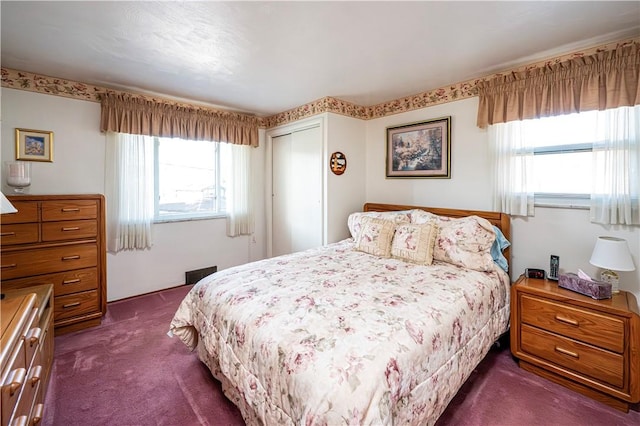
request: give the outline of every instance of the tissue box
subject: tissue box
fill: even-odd
[[[580,278],[575,273],[569,273],[565,274],[561,274],[559,278],[558,285],[559,287],[574,291],[590,297],[594,299],[606,299],[611,298],[612,287],[610,283],[595,280],[591,281]]]

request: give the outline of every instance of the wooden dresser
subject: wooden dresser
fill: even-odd
[[[43,417],[45,395],[47,390],[53,361],[54,346],[53,325],[53,286],[49,284],[12,290],[2,290],[3,297],[0,302],[1,332],[0,371],[1,395],[0,422],[1,426],[14,425],[38,425]]]
[[[557,282],[521,277],[512,288],[511,313],[511,351],[519,360],[520,367],[621,410],[627,412],[630,404],[640,402],[640,320],[636,298],[630,293],[622,291],[610,299],[598,300],[558,287]]]
[[[3,289],[12,289],[52,283],[54,290],[54,317],[55,333],[60,334],[100,324],[102,317],[106,311],[106,266],[105,211],[104,197],[100,195],[23,195],[7,197],[19,212],[1,215],[0,236],[1,277]]]

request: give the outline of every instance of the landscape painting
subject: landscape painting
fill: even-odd
[[[422,122],[387,128],[386,176],[391,178],[396,177],[409,177],[420,178],[424,177],[435,178],[451,178],[450,165],[451,158],[450,154],[451,140],[450,130],[451,116]]]

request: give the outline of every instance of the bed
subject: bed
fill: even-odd
[[[220,382],[227,397],[238,406],[247,425],[349,425],[434,424],[493,343],[508,329],[510,280],[508,274],[510,219],[503,213],[367,203],[361,212],[350,215],[348,224],[352,237],[326,246],[222,270],[199,281],[182,301],[171,323],[169,334],[179,338],[198,355]]]

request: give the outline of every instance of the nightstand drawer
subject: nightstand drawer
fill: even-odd
[[[523,324],[521,328],[521,346],[524,351],[566,368],[570,369],[619,388],[624,388],[624,356],[598,348]]]
[[[520,299],[520,309],[522,322],[542,329],[547,330],[607,349],[619,353],[624,353],[624,335],[625,325],[624,321],[610,315],[602,315],[596,312],[588,311],[523,294]]]

